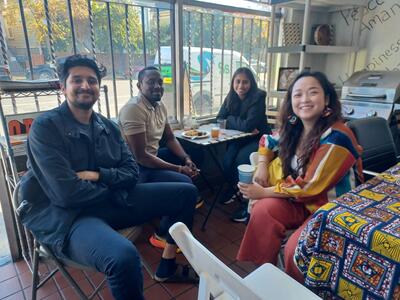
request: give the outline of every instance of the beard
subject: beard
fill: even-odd
[[[157,95],[153,96],[151,98],[152,101],[157,102],[161,101],[162,97],[162,95],[159,96]]]
[[[92,91],[84,91],[86,92],[77,91],[75,99],[72,102],[73,106],[74,106],[77,108],[84,110],[88,110],[92,109],[93,105],[95,104],[97,100],[95,97],[95,93]],[[82,99],[84,100],[79,99],[79,96],[82,94],[88,94],[92,96],[90,100],[88,99]]]
[[[92,109],[93,105],[95,104],[96,100],[91,102],[80,102],[76,100],[72,102],[72,105],[76,107],[77,108],[84,110],[88,110]]]

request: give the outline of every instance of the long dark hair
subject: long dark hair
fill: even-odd
[[[304,175],[307,166],[314,151],[318,146],[321,135],[325,131],[341,118],[341,105],[334,87],[323,73],[317,72],[304,71],[298,75],[290,85],[283,103],[280,109],[279,119],[280,145],[279,156],[282,162],[283,172],[285,177],[291,175],[295,177],[299,175]],[[303,77],[313,77],[318,81],[322,88],[325,95],[329,100],[328,106],[331,110],[331,114],[325,117],[321,116],[311,131],[306,137],[299,150],[298,163],[297,171],[291,168],[291,161],[295,154],[303,129],[304,129],[301,120],[297,120],[293,125],[289,120],[294,114],[292,107],[292,93],[294,84]]]
[[[250,83],[250,89],[247,93],[246,98],[253,95],[257,92],[258,88],[258,86],[254,76],[252,72],[249,68],[245,67],[239,67],[234,73],[231,80],[230,89],[226,97],[228,112],[233,113],[240,104],[240,99],[236,92],[234,90],[234,81],[236,76],[240,74],[243,74],[249,79]]]

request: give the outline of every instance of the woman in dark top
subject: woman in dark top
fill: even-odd
[[[228,143],[227,150],[223,160],[224,174],[229,183],[229,188],[222,196],[220,202],[227,204],[233,201],[236,196],[236,190],[232,187],[235,187],[238,181],[238,177],[237,166],[241,164],[249,164],[249,154],[258,150],[258,141],[263,134],[270,133],[270,129],[265,115],[266,109],[266,92],[262,90],[258,89],[257,83],[253,74],[249,68],[243,67],[236,70],[231,80],[230,90],[223,103],[217,116],[217,120],[226,120],[226,129],[231,129],[256,133],[253,137],[237,141],[232,141]],[[238,211],[231,217],[235,221],[242,222],[247,220],[247,203],[244,203],[239,211]]]

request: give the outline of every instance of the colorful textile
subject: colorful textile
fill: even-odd
[[[289,195],[299,202],[303,202],[311,213],[316,211],[319,207],[336,198],[342,194],[355,187],[355,177],[362,181],[360,153],[362,149],[357,143],[353,134],[342,122],[337,122],[321,136],[319,146],[312,155],[305,175],[294,178],[290,176],[275,183],[275,192]],[[265,135],[260,139],[259,155],[264,155],[270,157],[272,152],[279,151],[279,135]]]
[[[350,299],[400,299],[400,175],[400,163],[390,169],[337,199],[321,207],[314,215],[300,236],[294,259],[300,271],[305,275],[305,285],[325,299],[337,298]]]

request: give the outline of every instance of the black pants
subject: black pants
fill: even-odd
[[[250,164],[249,156],[252,152],[256,152],[258,150],[259,138],[252,138],[249,140],[245,140],[233,141],[228,144],[226,152],[223,159],[223,167],[225,179],[229,182],[230,186],[236,185],[238,181],[238,172],[237,167],[242,164]]]
[[[198,190],[193,184],[183,183],[146,183],[137,185],[129,195],[134,201],[134,205],[128,208],[124,207],[117,207],[112,201],[86,209],[77,219],[72,226],[69,234],[65,254],[73,260],[85,265],[88,265],[105,274],[113,295],[117,300],[134,299],[143,299],[143,278],[140,259],[137,250],[134,245],[115,230],[145,223],[153,218],[165,216],[169,222],[169,226],[179,221],[183,222],[191,229]],[[170,243],[175,243],[169,233],[166,240]]]

